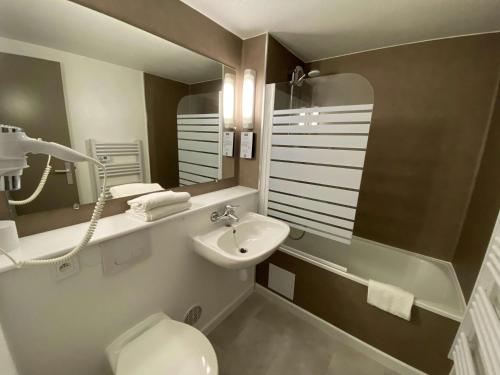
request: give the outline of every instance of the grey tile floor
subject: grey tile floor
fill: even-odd
[[[350,348],[339,342],[327,333],[294,315],[282,307],[263,296],[254,293],[208,336],[214,347],[217,354],[219,365],[219,375],[398,375],[381,364]]]

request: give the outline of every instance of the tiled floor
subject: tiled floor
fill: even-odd
[[[208,336],[216,351],[219,364],[219,375],[398,375],[379,363],[337,341],[325,332],[307,322],[297,317],[265,297],[254,293],[232,314]]]

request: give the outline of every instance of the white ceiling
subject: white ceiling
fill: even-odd
[[[222,78],[222,64],[120,21],[66,0],[0,0],[0,37],[8,38],[61,50],[124,66],[186,83],[193,83]]]
[[[500,30],[500,0],[262,0],[181,0],[186,4],[199,11],[240,37],[244,39],[269,32],[300,57],[307,62],[319,59],[389,46],[439,38]]]

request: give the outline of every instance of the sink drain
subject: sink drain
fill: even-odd
[[[246,253],[247,253],[248,250],[244,248],[240,248],[239,251],[239,252],[243,254]]]

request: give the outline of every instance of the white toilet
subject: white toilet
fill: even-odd
[[[216,355],[210,342],[200,331],[186,324],[175,321],[162,313],[156,313],[128,330],[112,342],[106,349],[107,356],[114,373],[118,375],[165,375],[169,374],[182,375],[218,375],[218,367]]]

